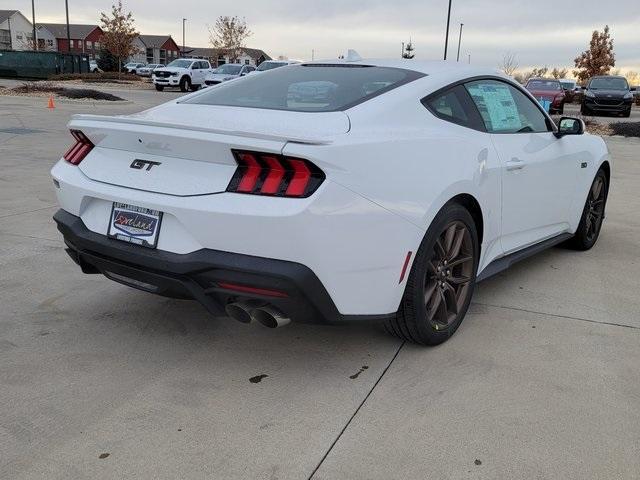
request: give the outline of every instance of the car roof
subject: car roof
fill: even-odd
[[[626,77],[619,75],[599,75],[591,77],[591,79],[604,78],[612,78],[625,79],[626,81]]]
[[[553,78],[538,77],[534,77],[532,78],[531,78],[527,81],[545,81],[556,82],[560,82],[561,80]]]
[[[354,65],[373,66],[393,68],[399,68],[413,71],[436,77],[440,76],[445,77],[457,76],[461,78],[468,78],[484,76],[497,76],[505,78],[509,78],[505,74],[494,68],[471,65],[452,61],[419,61],[412,59],[365,59],[353,61],[342,59],[337,60],[304,62],[303,65],[319,64],[332,65]]]

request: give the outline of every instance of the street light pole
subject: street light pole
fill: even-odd
[[[66,18],[67,41],[67,43],[68,51],[71,52],[70,33],[69,17],[68,0],[65,0]]]
[[[457,62],[459,62],[460,58],[461,40],[462,36],[462,32],[464,24],[462,23],[460,23],[460,28],[459,39],[457,55]]]
[[[449,36],[450,20],[451,16],[452,0],[449,0],[448,13],[447,19],[446,34],[445,43],[444,60],[447,60],[448,44]]]
[[[36,32],[35,13],[35,0],[32,0],[32,17],[33,31],[32,33],[33,37],[32,42],[33,40],[33,50],[35,51],[38,49],[37,46]]]
[[[185,48],[186,50],[185,43],[185,23],[187,19],[183,17],[182,22],[183,29],[182,50],[182,57],[186,56],[185,55]]]

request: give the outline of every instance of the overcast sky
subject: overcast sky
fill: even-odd
[[[364,57],[388,57],[400,55],[402,42],[411,38],[416,48],[416,59],[441,59],[443,53],[447,0],[303,0],[183,0],[176,2],[153,0],[124,0],[125,8],[133,12],[139,32],[150,34],[171,34],[180,45],[182,37],[182,18],[187,17],[186,42],[187,46],[208,46],[207,24],[213,24],[219,15],[237,15],[245,18],[253,33],[246,46],[261,48],[273,57],[283,55],[293,59],[308,60],[315,49],[315,58],[332,58],[352,47]],[[466,61],[470,53],[472,63],[498,67],[506,51],[516,53],[521,68],[543,65],[569,67],[579,52],[587,48],[593,30],[610,24],[615,43],[618,68],[640,71],[640,4],[638,0],[583,0],[569,1],[547,0],[453,0],[450,58],[456,56],[459,24],[465,23],[461,56]],[[99,12],[109,10],[113,0],[69,0],[70,23],[98,23]],[[36,21],[64,23],[64,0],[36,0]],[[0,0],[0,9],[20,9],[26,17],[31,18],[31,2],[27,0]]]

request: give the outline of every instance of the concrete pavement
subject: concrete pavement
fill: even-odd
[[[194,302],[163,299],[124,287],[97,276],[83,276],[63,251],[63,245],[50,217],[57,210],[48,170],[71,142],[65,123],[73,112],[119,114],[142,110],[176,95],[171,93],[126,91],[121,94],[135,105],[62,105],[50,112],[42,100],[0,97],[0,393],[0,478],[80,479],[84,478],[357,479],[469,478],[552,479],[635,479],[640,471],[640,317],[638,244],[640,237],[640,140],[608,139],[615,163],[608,215],[599,244],[590,252],[578,253],[558,248],[549,250],[480,285],[469,314],[453,340],[432,350],[401,343],[372,326],[322,327],[293,324],[277,331],[210,317]]]

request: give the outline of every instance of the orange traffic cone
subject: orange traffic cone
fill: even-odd
[[[48,102],[48,104],[47,108],[50,109],[55,109],[55,105],[53,97],[53,95],[50,95]]]

